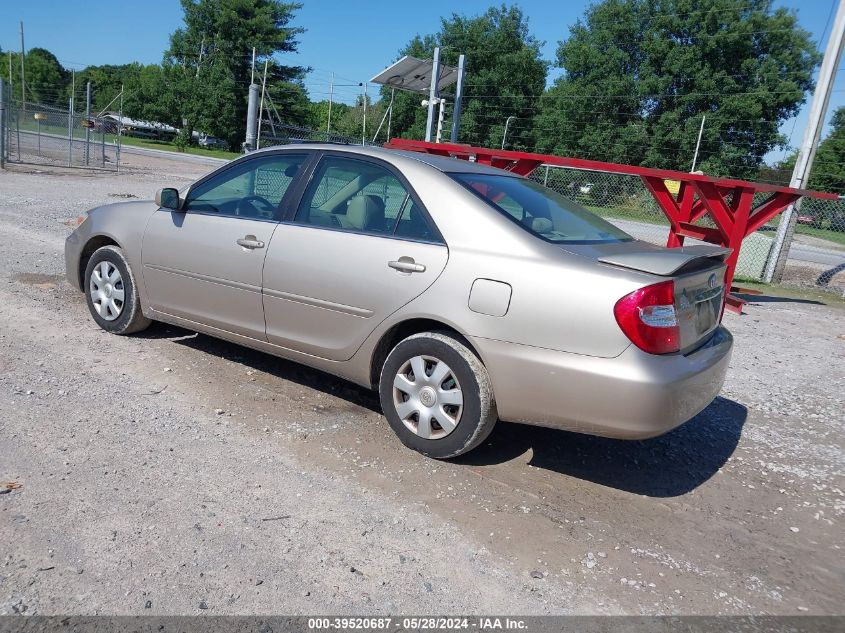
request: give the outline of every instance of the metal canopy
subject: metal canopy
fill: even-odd
[[[370,82],[404,90],[428,94],[430,90],[433,65],[433,60],[423,60],[409,56],[404,56],[392,65],[371,79]],[[438,91],[458,81],[458,68],[441,64],[439,80],[437,86]]]

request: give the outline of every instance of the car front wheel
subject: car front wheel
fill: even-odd
[[[147,328],[151,322],[142,313],[134,276],[122,250],[115,246],[104,246],[94,252],[87,264],[84,276],[86,301],[94,321],[104,330],[116,334],[131,334]]]
[[[382,408],[391,427],[405,445],[427,456],[442,459],[456,456],[472,450],[487,438],[497,421],[497,410],[487,370],[476,355],[458,338],[444,332],[425,332],[410,336],[397,344],[386,359],[380,376],[379,391]]]

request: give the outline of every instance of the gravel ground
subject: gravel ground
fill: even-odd
[[[92,206],[135,196],[149,198],[159,186],[186,184],[208,167],[128,154],[121,174],[16,167],[0,175],[0,461],[0,491],[8,481],[20,486],[0,496],[0,614],[175,614],[468,612],[654,614],[843,614],[843,427],[845,423],[845,308],[808,299],[761,297],[742,315],[725,317],[737,340],[731,370],[722,396],[692,421],[662,438],[641,442],[621,442],[501,422],[482,448],[454,462],[433,462],[403,448],[381,417],[375,395],[337,379],[272,357],[173,327],[155,325],[142,335],[124,338],[104,334],[90,320],[82,297],[64,282],[62,252],[68,221]]]

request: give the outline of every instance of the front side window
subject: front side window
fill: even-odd
[[[247,160],[233,166],[190,190],[185,205],[185,210],[256,219],[273,219],[284,195],[306,157],[305,155],[285,155],[273,155]]]
[[[409,239],[432,241],[435,235],[423,213],[414,203],[408,191],[393,173],[384,167],[365,161],[330,156],[323,159],[302,199],[295,218],[297,223],[377,235],[392,235]]]
[[[603,219],[595,215],[580,205],[529,179],[503,175],[467,173],[454,173],[450,176],[526,230],[548,241],[555,243],[601,243],[633,240],[629,235]]]

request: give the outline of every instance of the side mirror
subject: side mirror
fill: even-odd
[[[156,192],[155,201],[159,207],[174,210],[180,210],[180,200],[178,190],[174,188],[163,188]]]

